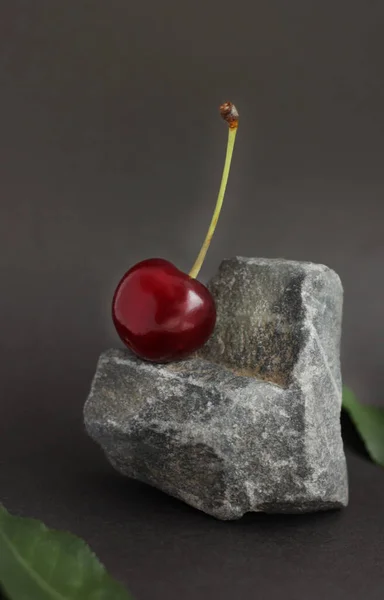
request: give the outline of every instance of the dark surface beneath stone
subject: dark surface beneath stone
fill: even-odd
[[[282,600],[382,600],[384,587],[384,473],[352,449],[347,452],[351,490],[350,506],[342,511],[296,516],[254,514],[232,522],[217,521],[156,490],[118,475],[107,463],[100,450],[83,432],[80,420],[69,419],[68,412],[47,415],[52,429],[40,428],[38,417],[33,417],[17,431],[1,428],[0,455],[4,461],[0,473],[1,500],[13,512],[42,519],[50,526],[71,531],[85,538],[113,574],[130,588],[136,600]],[[27,435],[31,427],[33,431],[39,430],[39,436]]]

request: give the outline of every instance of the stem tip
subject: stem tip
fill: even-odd
[[[222,117],[228,124],[231,129],[234,129],[238,127],[239,114],[234,104],[230,102],[224,102],[220,107],[220,113]]]

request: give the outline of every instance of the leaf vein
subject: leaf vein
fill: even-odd
[[[15,547],[11,541],[0,528],[0,534],[9,548],[13,554],[15,558],[28,574],[35,582],[38,586],[48,593],[56,600],[69,600],[68,597],[64,596],[55,590],[49,583],[45,582],[43,578],[35,571],[31,568],[18,551]]]

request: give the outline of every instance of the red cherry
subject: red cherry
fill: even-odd
[[[218,221],[226,188],[237,130],[239,117],[236,107],[230,102],[226,102],[220,106],[220,114],[229,126],[227,148],[221,182],[215,208],[209,228],[202,246],[189,275],[182,272],[169,262],[162,259],[147,259],[133,266],[122,278],[114,294],[112,309],[113,320],[118,333],[125,344],[140,357],[147,360],[162,362],[184,358],[203,346],[213,332],[216,319],[216,311],[214,301],[208,289],[196,279],[204,260]]]
[[[200,282],[179,270],[171,263],[163,259],[147,259],[135,265],[123,276],[114,294],[112,309],[113,320],[118,333],[124,343],[141,358],[152,361],[163,362],[184,358],[200,348],[208,340],[214,329],[216,318],[216,311],[214,301],[208,289]]]

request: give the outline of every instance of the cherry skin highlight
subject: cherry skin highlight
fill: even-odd
[[[142,261],[133,266],[122,278],[115,292],[112,305],[113,322],[120,337],[127,347],[142,359],[155,362],[166,362],[185,358],[203,346],[212,334],[216,319],[215,303],[208,289],[200,282],[179,270],[171,263],[163,259],[156,258]]]

